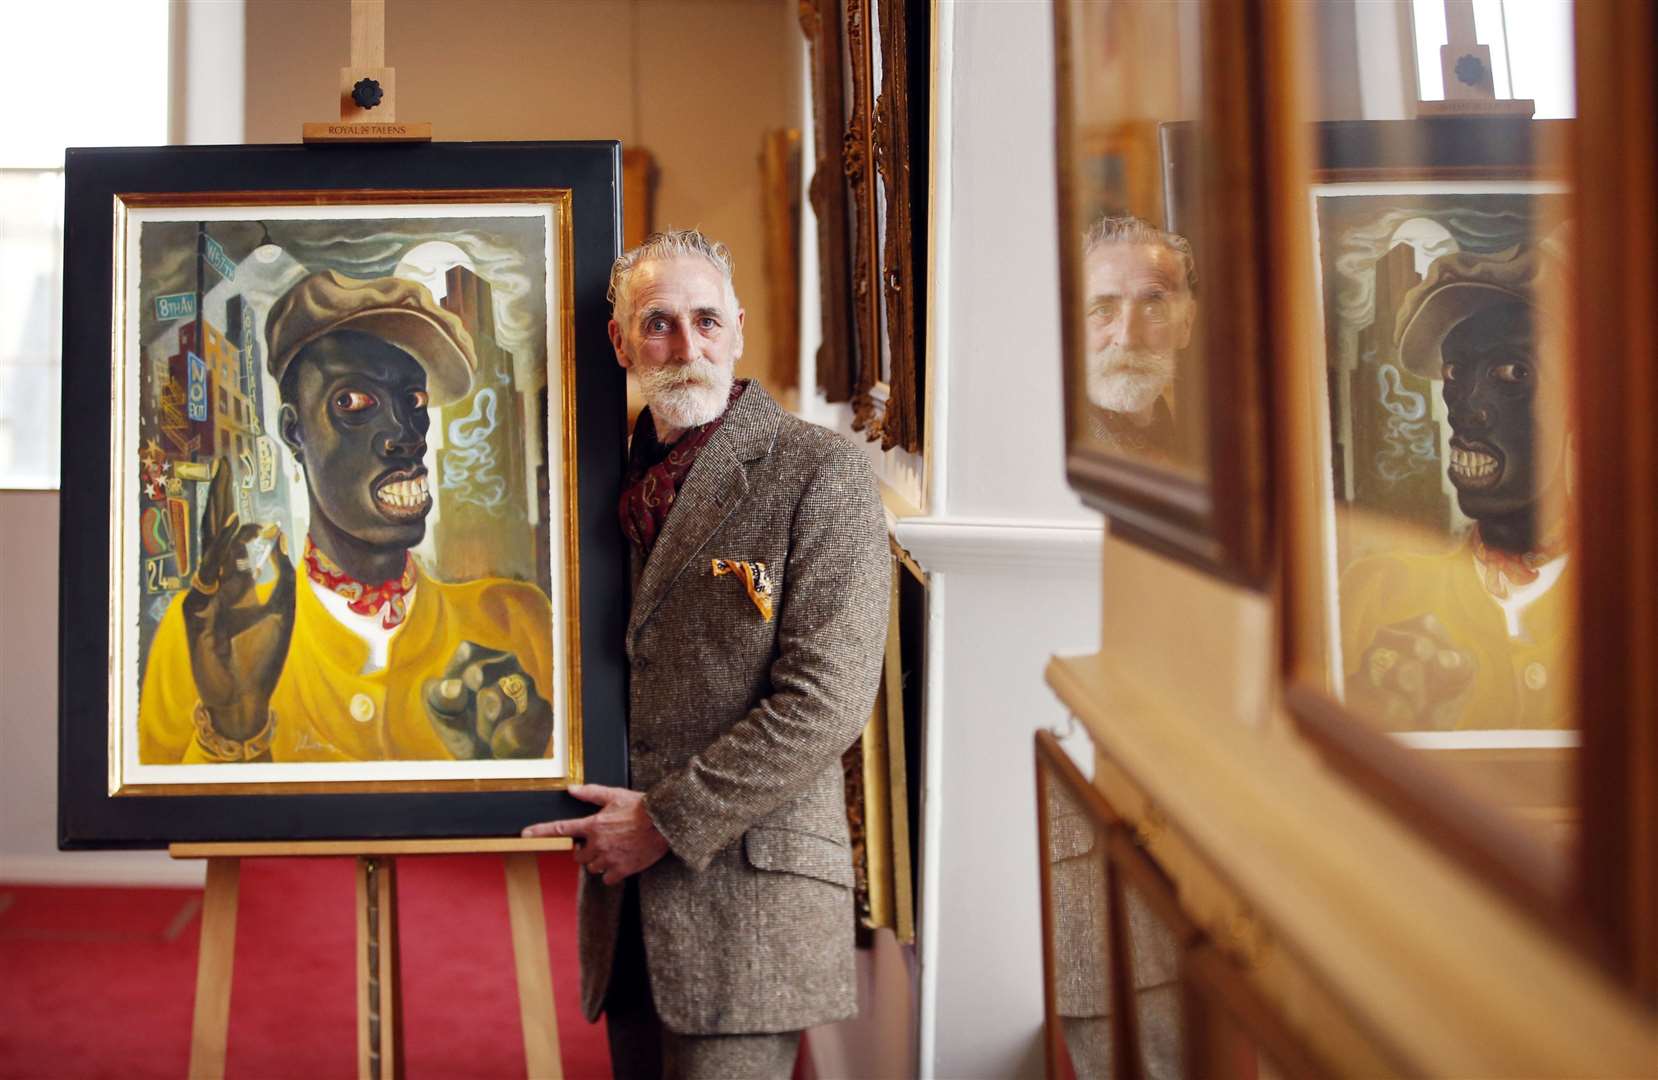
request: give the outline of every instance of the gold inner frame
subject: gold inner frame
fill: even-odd
[[[491,189],[383,189],[117,193],[113,199],[110,464],[111,514],[108,685],[108,791],[111,796],[162,795],[230,795],[477,792],[520,790],[561,790],[584,781],[580,621],[579,508],[577,465],[572,188],[495,188]],[[559,262],[557,312],[561,331],[558,382],[561,391],[564,576],[562,590],[566,669],[564,711],[566,769],[563,777],[463,778],[452,779],[259,781],[203,783],[130,783],[124,777],[125,726],[122,711],[128,664],[123,619],[132,569],[121,536],[133,482],[125,468],[127,378],[130,371],[126,347],[129,210],[203,207],[491,204],[508,203],[551,206]],[[548,319],[554,318],[554,305],[548,304]],[[554,436],[543,433],[549,447]]]

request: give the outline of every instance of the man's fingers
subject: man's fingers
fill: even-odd
[[[220,457],[215,459],[215,464],[210,485],[210,504],[215,512],[214,524],[217,529],[229,528],[236,516],[236,502],[234,497],[232,471],[226,458]]]
[[[628,789],[595,784],[578,784],[569,788],[568,793],[575,798],[597,805],[607,805],[615,799],[618,795],[626,793]]]
[[[534,837],[563,837],[586,838],[592,827],[593,817],[588,817],[545,822],[527,826],[520,835],[527,838]]]

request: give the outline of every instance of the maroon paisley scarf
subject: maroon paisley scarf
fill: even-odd
[[[649,554],[674,505],[678,489],[689,473],[701,450],[719,428],[746,386],[746,381],[734,381],[725,412],[713,420],[683,433],[673,444],[665,446],[657,439],[655,426],[647,407],[636,422],[618,510],[623,531],[645,556]]]

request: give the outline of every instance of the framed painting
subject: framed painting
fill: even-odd
[[[1188,1043],[1186,1058],[1190,1075],[1241,1080],[1268,1078],[1280,1080],[1312,1080],[1339,1075],[1315,1053],[1253,985],[1248,970],[1210,941],[1200,942],[1183,957],[1182,974],[1185,985],[1183,1004],[1187,1019]]]
[[[606,343],[605,283],[620,242],[620,153],[615,143],[70,150],[66,164],[64,349],[65,393],[61,546],[60,844],[66,847],[160,845],[171,841],[511,835],[529,821],[586,811],[562,789],[583,781],[625,784],[624,549],[612,511],[624,445],[624,382]]]
[[[1266,285],[1235,267],[1253,264],[1262,221],[1252,199],[1263,122],[1248,109],[1257,56],[1237,5],[1061,1],[1055,7],[1060,274],[1067,476],[1084,501],[1105,513],[1113,533],[1230,579],[1259,588],[1268,574],[1266,415],[1258,329]]]
[[[917,257],[915,237],[924,233],[928,190],[928,79],[931,56],[931,5],[920,0],[805,0],[799,5],[801,28],[810,45],[815,148],[809,199],[817,221],[822,341],[817,354],[817,384],[829,402],[850,402],[853,428],[884,448],[924,451],[926,259]]]
[[[1058,1078],[1171,1077],[1189,1074],[1182,1063],[1204,1052],[1189,1021],[1184,975],[1185,956],[1205,943],[1200,930],[1180,906],[1174,885],[1142,849],[1131,828],[1115,812],[1052,733],[1039,731],[1035,738],[1043,940],[1047,1076]]]
[[[1122,1045],[1115,986],[1123,968],[1118,939],[1111,923],[1107,852],[1109,836],[1120,820],[1101,794],[1086,778],[1054,735],[1042,730],[1035,735],[1036,786],[1044,982],[1046,1075],[1051,1078],[1113,1076],[1114,1056]]]
[[[1577,564],[1570,520],[1576,462],[1565,295],[1571,267],[1570,193],[1559,172],[1548,169],[1548,147],[1564,138],[1561,122],[1474,118],[1320,124],[1317,166],[1305,190],[1324,346],[1316,368],[1293,374],[1310,387],[1310,414],[1294,418],[1309,443],[1294,453],[1317,465],[1313,506],[1287,537],[1290,590],[1304,599],[1289,626],[1290,704],[1300,728],[1335,765],[1481,872],[1551,919],[1563,912],[1578,817],[1574,777],[1580,740],[1575,694]]]

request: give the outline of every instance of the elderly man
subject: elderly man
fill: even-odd
[[[1101,217],[1083,238],[1087,325],[1086,422],[1090,435],[1113,449],[1181,458],[1186,450],[1168,399],[1176,376],[1177,356],[1190,342],[1195,316],[1196,269],[1190,246],[1184,237],[1161,230],[1135,215]]]
[[[590,1020],[604,1012],[618,1077],[788,1077],[803,1028],[855,1013],[850,858],[840,758],[867,720],[875,693],[886,626],[890,568],[884,517],[870,468],[852,445],[783,411],[757,382],[732,379],[742,350],[744,313],[733,291],[729,251],[694,230],[659,233],[617,260],[612,273],[610,334],[618,362],[638,377],[648,405],[636,424],[619,514],[632,548],[634,591],[625,648],[631,665],[629,747],[633,790],[579,785],[571,793],[602,808],[590,817],[531,826],[525,834],[573,836],[586,871],[581,896],[583,997]]]
[[[426,576],[409,551],[422,540],[432,504],[424,463],[429,406],[465,397],[476,365],[470,338],[457,317],[437,305],[422,285],[395,278],[360,280],[323,270],[299,281],[274,305],[267,323],[268,371],[280,388],[279,434],[304,471],[310,508],[302,587],[275,527],[239,521],[226,462],[218,459],[202,517],[200,562],[188,589],[173,601],[157,630],[145,670],[140,709],[140,760],[146,763],[308,762],[541,756],[551,746],[551,614],[547,598],[535,585],[493,577],[455,585]],[[245,550],[264,531],[281,545],[275,582],[258,587]]]
[[[1340,589],[1348,701],[1390,729],[1415,730],[1561,727],[1569,724],[1570,572],[1564,505],[1569,467],[1566,432],[1555,413],[1564,398],[1559,367],[1538,348],[1537,287],[1551,260],[1538,248],[1520,248],[1492,255],[1455,253],[1439,257],[1401,304],[1398,320],[1400,360],[1409,371],[1441,382],[1450,433],[1446,474],[1462,513],[1475,522],[1467,536],[1445,552],[1381,555],[1358,561],[1343,574]]]

